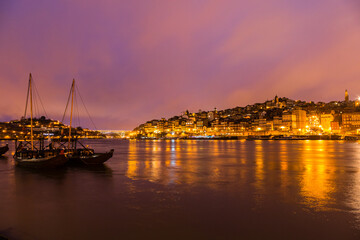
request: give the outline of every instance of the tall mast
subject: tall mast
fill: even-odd
[[[69,134],[69,139],[68,148],[70,148],[71,142],[71,134],[72,118],[73,110],[73,106],[74,90],[75,80],[74,78],[72,84],[71,89],[71,93],[72,97],[71,104],[71,110],[70,119]]]
[[[31,74],[30,72],[29,81],[27,93],[26,102],[25,106],[25,110],[23,118],[25,119],[26,117],[28,104],[29,96],[30,88],[30,84]]]
[[[30,100],[30,104],[31,120],[31,150],[35,149],[34,148],[33,143],[33,112],[32,95],[32,76],[30,72],[29,81],[29,86]]]

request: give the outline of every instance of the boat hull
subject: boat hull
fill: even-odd
[[[88,156],[70,155],[67,156],[68,159],[70,164],[77,164],[94,165],[98,165],[102,164],[112,157],[113,155],[114,150],[109,151],[111,152],[103,153],[95,153],[92,155]]]
[[[65,163],[69,160],[64,156],[66,155],[56,155],[58,156],[54,156],[42,158],[34,158],[30,159],[24,158],[20,158],[16,156],[14,156],[16,166],[30,168],[55,168],[60,167],[65,165]]]
[[[6,153],[9,149],[10,148],[6,145],[7,146],[0,147],[0,156]]]

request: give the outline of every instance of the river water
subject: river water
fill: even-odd
[[[0,160],[0,235],[9,239],[153,239],[360,239],[360,144],[356,142],[326,141],[233,141],[177,140],[161,141],[89,140],[85,143],[90,145],[100,152],[115,148],[114,156],[105,165],[98,167],[70,167],[49,171],[32,171],[15,167],[12,157],[13,144],[10,143],[11,150]]]

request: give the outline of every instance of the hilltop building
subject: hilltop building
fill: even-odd
[[[349,95],[347,90],[345,90],[345,101],[346,103],[349,102]]]

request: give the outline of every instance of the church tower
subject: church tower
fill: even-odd
[[[349,102],[349,95],[347,90],[345,90],[345,102]]]

